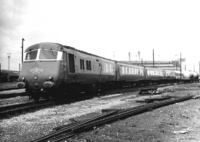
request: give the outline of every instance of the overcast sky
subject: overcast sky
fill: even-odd
[[[24,44],[25,48],[33,44],[41,42],[55,42],[74,47],[78,49],[104,57],[117,60],[128,60],[128,52],[131,52],[131,60],[138,60],[136,56],[139,50],[143,60],[152,60],[152,54],[153,48],[155,53],[155,60],[174,60],[180,57],[180,52],[182,53],[182,57],[186,58],[187,68],[193,70],[195,64],[195,69],[199,72],[200,50],[200,1],[198,0],[189,1],[181,0],[139,0],[137,1],[131,0],[50,0],[0,0],[0,61],[2,69],[8,69],[8,60],[7,53],[11,53],[10,68],[12,70],[18,70],[21,62],[21,38],[25,39]]]

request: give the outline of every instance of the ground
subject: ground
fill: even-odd
[[[129,142],[135,141],[144,142],[188,142],[192,141],[199,142],[200,140],[200,109],[199,100],[188,100],[190,101],[183,102],[168,106],[157,109],[138,115],[106,125],[98,129],[81,135],[77,137],[72,139],[72,141],[94,141],[99,142],[103,141],[120,142],[124,141]]]
[[[130,142],[134,141],[141,142],[188,142],[192,141],[196,142],[200,141],[200,99],[193,99],[186,101],[163,107],[156,109],[109,124],[107,124],[99,128],[96,128],[92,131],[86,132],[66,141],[87,142],[93,141],[100,142],[110,141],[113,142],[123,142],[121,141]],[[54,127],[70,123],[70,119],[73,118],[78,121],[86,119],[101,114],[101,109],[110,108],[126,108],[141,105],[141,103],[137,103],[136,100],[144,98],[148,96],[144,96],[137,98],[138,93],[137,91],[133,93],[124,95],[118,94],[110,96],[96,97],[92,99],[58,106],[44,109],[28,113],[7,119],[0,120],[0,141],[10,142],[11,141],[15,141],[26,142],[35,139],[51,132]],[[200,95],[200,84],[196,83],[197,84],[189,84],[170,86],[167,88],[160,90],[172,90],[165,93],[163,91],[163,95],[172,95],[181,96],[189,94],[196,95]]]

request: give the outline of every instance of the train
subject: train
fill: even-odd
[[[44,42],[42,43],[38,43],[31,46],[26,49],[23,64],[22,62],[22,67],[17,84],[18,88],[25,88],[28,95],[36,101],[37,101],[42,97],[47,99],[50,98],[55,98],[59,96],[71,97],[76,94],[81,95],[80,91],[81,92],[94,92],[107,90],[113,88],[117,88],[125,86],[134,86],[151,84],[160,83],[165,83],[176,82],[180,80],[187,82],[194,82],[199,81],[199,74],[195,72],[188,71],[182,72],[170,70],[165,70],[157,68],[139,66],[126,63],[123,63],[119,61],[109,59],[102,57],[64,45],[58,43]]]

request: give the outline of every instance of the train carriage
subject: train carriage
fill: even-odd
[[[121,82],[134,83],[140,84],[141,83],[145,80],[144,67],[128,64],[125,64],[123,63],[117,62],[117,81]]]
[[[166,70],[164,71],[165,73],[164,77],[165,75],[165,81],[170,83],[171,82],[175,82],[176,80],[176,75],[174,71],[175,70]]]
[[[193,74],[193,78],[192,79],[191,78],[192,82],[199,82],[199,74],[195,71],[193,71],[192,74]]]
[[[31,46],[26,49],[25,52],[24,62],[22,64],[22,69],[20,73],[19,81],[16,85],[20,88],[26,88],[26,92],[37,101],[42,96],[46,98],[51,97],[56,97],[60,95],[68,96],[72,96],[72,98],[74,94],[80,94],[80,92],[94,92],[94,91],[110,89],[113,87],[131,86],[136,85],[154,83],[160,83],[168,81],[174,81],[182,79],[184,81],[198,81],[199,76],[198,74],[187,71],[181,73],[177,71],[171,71],[155,68],[145,67],[123,63],[116,61],[108,59],[73,48],[74,47],[66,46],[56,43],[40,43]]]
[[[88,53],[81,51],[69,46],[64,46],[60,44],[54,43],[42,43],[36,44],[31,46],[25,50],[25,58],[22,66],[23,66],[22,70],[20,74],[18,85],[19,88],[26,88],[27,93],[31,96],[37,101],[42,96],[46,97],[53,96],[61,94],[57,92],[64,92],[65,96],[72,92],[87,91],[95,90],[103,84],[110,83],[115,81],[116,74],[115,69],[115,61],[107,59]]]
[[[64,72],[66,73],[65,83],[71,88],[73,84],[72,84],[73,82],[76,88],[81,87],[81,90],[91,91],[101,87],[102,83],[107,83],[114,82],[115,80],[115,61],[109,60],[111,59],[106,59],[92,54],[75,49],[70,47],[64,46],[64,50],[63,53],[66,59],[67,60],[64,60],[69,67],[68,71]]]
[[[165,79],[165,75],[163,74],[165,74],[164,70],[156,68],[145,67],[145,70],[146,82],[149,82],[156,83],[154,82],[158,83],[163,82]]]

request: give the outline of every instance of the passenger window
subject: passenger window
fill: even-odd
[[[86,68],[87,70],[91,70],[91,61],[86,60]]]
[[[71,73],[75,73],[75,67],[74,58],[74,54],[70,54],[69,52],[69,72]]]
[[[83,70],[84,70],[84,60],[82,59],[80,59],[80,69]]]

